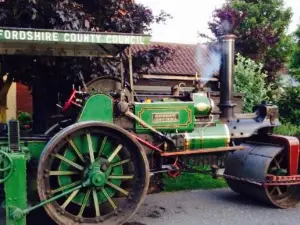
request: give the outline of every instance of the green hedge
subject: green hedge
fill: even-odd
[[[274,133],[282,135],[293,136],[295,136],[300,137],[300,126],[295,125],[290,123],[284,123],[286,124],[281,124],[281,126],[280,127],[276,127],[274,131]]]

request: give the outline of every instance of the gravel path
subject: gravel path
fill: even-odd
[[[292,209],[275,209],[258,203],[250,199],[240,196],[228,189],[218,189],[206,191],[202,190],[198,191],[189,191],[173,193],[168,193],[156,194],[147,196],[145,203],[140,209],[137,215],[128,223],[125,225],[211,225],[295,225],[300,225],[300,207]]]

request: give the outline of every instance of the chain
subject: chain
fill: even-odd
[[[235,176],[224,174],[219,177],[221,177],[229,179],[234,180],[245,182],[253,184],[260,186],[267,186],[286,185],[300,185],[300,175],[288,176],[276,176],[270,175],[264,180],[245,178]],[[210,170],[199,170],[195,169],[190,166],[186,165],[184,165],[185,170],[181,170],[184,172],[193,173],[197,173],[208,174],[213,175],[213,172]]]
[[[241,181],[245,182],[250,183],[261,186],[267,186],[286,185],[300,185],[300,177],[299,175],[291,176],[270,176],[271,179],[261,180],[257,180],[248,178],[244,178],[223,174],[223,177],[226,178],[234,180]]]
[[[261,186],[266,182],[264,181],[258,180],[247,178],[243,178],[230,175],[223,174],[222,176],[225,178],[227,178],[233,180],[241,181],[245,182],[250,183]]]

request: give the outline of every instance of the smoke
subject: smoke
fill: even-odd
[[[202,44],[197,46],[196,60],[199,79],[204,82],[205,85],[215,74],[219,73],[219,72],[221,65],[221,50],[219,49],[219,45],[214,45]]]
[[[231,33],[232,33],[233,27],[233,23],[228,20],[224,20],[221,24],[221,28],[220,29],[224,36],[225,35]]]

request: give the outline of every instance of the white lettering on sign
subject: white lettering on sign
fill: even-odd
[[[7,31],[5,31],[4,34],[5,39],[11,39],[11,32]]]
[[[97,42],[101,42],[101,35],[96,35],[97,41]]]
[[[29,31],[27,34],[28,40],[33,40],[33,32]]]
[[[179,120],[179,113],[177,112],[173,113],[171,112],[169,113],[153,113],[152,116],[152,121],[153,123],[166,122],[178,122]]]
[[[41,40],[41,34],[39,32],[35,32],[34,35],[34,40],[42,41]]]
[[[70,34],[65,34],[64,36],[64,40],[67,42],[70,42]]]
[[[135,41],[135,37],[131,37],[131,42],[132,44],[136,44]]]
[[[58,37],[58,33],[55,32],[53,33],[52,34],[53,41],[58,42],[59,41]]]
[[[82,42],[89,42],[89,35],[85,34],[84,34],[84,39],[83,37],[84,41]]]
[[[25,31],[20,31],[20,39],[22,40],[26,40],[26,35]]]
[[[39,31],[38,30],[34,31],[18,30],[10,30],[0,29],[0,40],[15,40],[30,41],[53,42],[62,42],[85,43],[95,43],[128,44],[144,44],[149,43],[149,38],[141,36],[123,35],[100,34],[78,33],[74,33],[66,32],[68,33],[61,32]]]
[[[51,41],[52,40],[51,33],[47,32],[46,35],[46,41]]]
[[[130,43],[130,37],[126,36],[124,38],[124,43]]]
[[[112,36],[110,35],[108,35],[106,39],[107,41],[107,43],[112,43]]]

